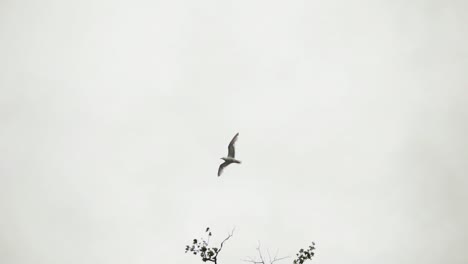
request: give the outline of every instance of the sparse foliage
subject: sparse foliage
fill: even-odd
[[[306,249],[305,250],[301,248],[297,254],[296,253],[297,258],[293,261],[293,264],[302,264],[307,260],[311,260],[315,253],[314,252],[315,248],[315,244],[313,241],[312,244]]]
[[[221,242],[219,247],[210,247],[209,242],[212,235],[209,227],[207,227],[205,232],[207,237],[206,239],[202,238],[203,239],[193,239],[191,246],[186,244],[185,253],[190,252],[196,255],[200,256],[203,262],[207,262],[208,261],[217,264],[218,255],[221,251],[225,242],[234,235],[234,228],[228,235],[225,239]]]
[[[224,243],[232,237],[234,232],[234,228],[228,235],[220,244],[219,247],[214,247],[210,246],[210,240],[212,233],[209,227],[205,229],[206,238],[197,239],[193,239],[192,243],[185,246],[185,253],[189,252],[195,255],[199,255],[203,262],[212,262],[215,264],[217,264],[219,254],[223,248]],[[261,249],[260,242],[256,249],[259,257],[248,257],[242,261],[249,262],[255,264],[273,264],[281,260],[289,258],[289,256],[282,257],[278,257],[278,249],[273,257],[267,248],[267,255],[264,254]],[[305,249],[301,248],[297,254],[296,253],[297,258],[293,260],[293,264],[302,264],[308,260],[312,260],[312,257],[316,254],[314,253],[315,247],[315,243],[313,242],[309,247]]]

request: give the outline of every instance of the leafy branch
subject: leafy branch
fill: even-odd
[[[302,264],[307,260],[311,260],[312,258],[315,254],[313,251],[315,250],[315,244],[313,241],[312,243],[306,250],[302,249],[301,248],[297,254],[296,253],[297,258],[293,261],[293,264]]]
[[[209,227],[207,227],[205,232],[207,236],[207,239],[202,238],[198,240],[194,238],[191,245],[186,245],[185,253],[190,252],[196,255],[200,256],[203,262],[207,262],[208,261],[217,264],[217,258],[222,249],[223,249],[224,243],[232,237],[235,229],[232,230],[225,239],[221,242],[219,247],[210,247],[209,242],[210,238],[212,234]]]

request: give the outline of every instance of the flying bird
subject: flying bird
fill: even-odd
[[[236,159],[235,158],[235,144],[239,135],[239,133],[237,133],[233,138],[229,144],[228,149],[228,156],[226,157],[220,158],[225,161],[219,166],[218,173],[218,177],[221,175],[224,169],[224,168],[233,163],[237,163],[239,164],[242,162]]]

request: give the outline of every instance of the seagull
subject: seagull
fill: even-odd
[[[228,157],[226,157],[220,158],[225,161],[219,166],[218,173],[218,178],[222,173],[224,168],[232,163],[236,163],[240,164],[242,162],[236,159],[235,158],[235,148],[234,146],[236,142],[239,135],[239,133],[237,133],[233,138],[229,144],[228,149]]]

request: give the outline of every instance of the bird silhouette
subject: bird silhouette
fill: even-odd
[[[229,144],[228,147],[228,156],[226,157],[220,158],[225,161],[219,166],[218,173],[218,177],[221,175],[224,169],[224,168],[233,163],[237,163],[239,164],[242,162],[236,159],[235,158],[235,146],[234,146],[238,138],[239,134],[238,132],[233,138]]]

